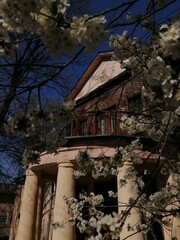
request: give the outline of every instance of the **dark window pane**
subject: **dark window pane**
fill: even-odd
[[[133,97],[128,99],[128,108],[130,112],[138,113],[142,112],[142,102],[141,95],[135,95],[137,96],[133,96]]]
[[[100,131],[102,132],[100,132],[103,136],[106,132],[106,121],[104,120],[106,120],[104,115],[101,115],[100,118]]]
[[[115,132],[116,126],[116,113],[114,112],[113,111],[110,115],[110,131],[111,133]]]

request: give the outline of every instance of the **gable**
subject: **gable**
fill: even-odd
[[[101,86],[118,75],[124,71],[125,70],[120,67],[120,63],[111,59],[112,55],[112,52],[103,52],[105,53],[100,53],[98,54],[77,83],[68,96],[66,100],[77,100],[85,96]]]
[[[101,86],[105,83],[111,79],[112,79],[118,75],[124,70],[120,68],[120,63],[116,61],[112,60],[107,60],[101,62],[98,67],[95,71],[89,78],[88,80],[81,90],[79,94],[76,96],[75,100],[77,100],[89,93]]]

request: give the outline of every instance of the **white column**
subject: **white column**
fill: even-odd
[[[35,235],[34,239],[36,240],[40,240],[41,229],[42,217],[42,188],[41,184],[39,184],[39,188],[37,198],[37,204],[36,219],[35,231]]]
[[[75,194],[75,179],[73,174],[74,170],[74,166],[72,162],[70,161],[63,161],[58,163],[58,174],[57,179],[56,194],[55,198],[54,215],[54,219],[53,224],[64,222],[64,226],[62,228],[58,227],[54,227],[53,230],[52,240],[75,240],[75,231],[74,227],[69,221],[69,214],[66,213],[67,206],[64,201],[63,196],[73,197]]]
[[[127,183],[125,186],[121,186],[120,184],[120,180],[123,179],[125,172],[128,167],[132,166],[131,162],[126,161],[123,167],[118,169],[118,174],[117,178],[118,184],[117,183],[118,189],[118,212],[121,213],[127,210],[129,205],[129,198],[133,198],[134,200],[137,196],[137,193],[133,186],[134,179],[129,179],[128,178]],[[142,232],[137,233],[136,225],[141,224],[141,215],[138,209],[134,208],[132,208],[129,215],[128,216],[125,221],[120,234],[120,239],[122,240],[127,237],[128,237],[128,240],[144,240]],[[134,227],[134,231],[128,231],[128,225],[131,225],[129,226]],[[135,234],[130,237],[127,236],[129,236],[134,233],[135,233]]]
[[[17,232],[16,236],[16,240],[34,240],[36,216],[38,191],[39,183],[39,177],[32,171],[28,169],[26,172],[26,177],[25,184],[23,192],[22,201],[20,211],[20,218]]]
[[[180,217],[176,217],[171,216],[167,217],[164,220],[168,221],[171,224],[168,226],[163,225],[162,228],[163,228],[164,240],[179,239],[180,235]],[[175,209],[179,207],[179,202],[175,202],[173,205],[169,205],[167,208],[167,210]],[[175,185],[178,183],[174,183],[174,181],[171,175],[170,175],[168,179],[167,184],[171,185]]]

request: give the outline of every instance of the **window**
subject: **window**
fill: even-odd
[[[85,119],[80,122],[81,131],[81,135],[87,135],[88,133],[87,119]]]
[[[106,134],[106,117],[104,113],[100,113],[102,114],[97,114],[96,117],[96,134],[100,134],[102,135]]]
[[[137,113],[141,113],[142,111],[142,102],[141,95],[139,94],[137,95],[132,97],[128,99],[128,108],[130,112]]]
[[[151,227],[152,225],[152,229],[147,232],[145,236],[145,240],[155,240],[153,239],[163,240],[163,237],[161,227],[159,223],[155,222],[153,223],[152,221],[151,225],[152,223]]]
[[[116,128],[116,113],[115,112],[111,112],[110,115],[110,133],[111,133],[115,132]]]
[[[0,218],[0,225],[5,225],[7,221],[7,215],[1,215]]]
[[[115,178],[104,181],[99,181],[94,183],[94,193],[97,194],[102,194],[104,198],[104,204],[103,202],[104,207],[100,210],[102,211],[106,214],[111,214],[113,212],[118,212],[118,202],[117,197],[115,198],[109,197],[108,191],[118,192],[117,191],[117,179]]]
[[[100,134],[104,135],[106,132],[106,119],[104,114],[103,113],[100,117]]]
[[[113,198],[109,197],[108,191],[111,191],[116,192],[117,190],[117,180],[114,176],[104,181],[105,180],[99,181],[97,181],[91,178],[82,177],[82,179],[86,180],[86,184],[84,181],[82,184],[82,182],[76,185],[76,198],[78,198],[79,194],[79,193],[86,192],[89,194],[92,192],[93,192],[97,195],[98,194],[102,194],[104,198],[104,201],[103,206],[96,207],[96,209],[101,211],[105,213],[106,214],[110,214],[113,212],[118,212],[118,202],[117,198]],[[76,238],[79,240],[85,240],[89,239],[89,238],[88,234],[79,232],[79,231],[76,227]],[[88,210],[89,208],[88,204],[86,205],[84,205],[83,214],[83,218],[88,220],[89,216]]]

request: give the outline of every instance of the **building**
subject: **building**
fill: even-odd
[[[122,172],[119,172],[117,177],[100,178],[97,182],[89,175],[76,180],[73,173],[76,166],[76,157],[80,150],[87,150],[90,156],[97,159],[102,152],[108,160],[116,151],[116,147],[125,146],[135,138],[122,131],[120,123],[120,117],[124,114],[130,115],[146,113],[148,103],[141,97],[141,83],[138,76],[133,77],[127,72],[121,68],[118,62],[111,60],[112,52],[99,53],[68,96],[66,100],[75,100],[76,103],[75,108],[76,118],[67,128],[67,142],[66,146],[62,147],[57,154],[42,154],[40,164],[31,166],[26,172],[26,180],[19,196],[20,210],[14,215],[14,222],[18,221],[18,226],[14,228],[9,240],[76,240],[87,239],[84,235],[77,232],[74,226],[68,221],[69,217],[65,210],[66,206],[62,196],[76,196],[79,190],[83,189],[89,193],[93,191],[97,193],[107,192],[109,186],[111,186],[111,190],[118,190],[118,201],[116,198],[113,203],[113,210],[118,210],[117,205],[117,201],[126,203],[130,197],[136,194],[130,182],[123,188],[119,188],[119,181],[122,177]],[[174,235],[178,237],[178,227],[164,231],[160,225],[153,226],[159,239],[170,240],[172,230]],[[167,176],[162,175],[158,172],[154,179],[152,190],[165,186],[167,181]],[[144,153],[144,158],[146,158],[146,154],[154,145],[154,141],[142,135],[141,140],[145,146]],[[127,221],[134,224],[142,220],[140,213],[135,211]],[[145,236],[141,232],[128,239],[135,240],[151,240],[154,236]],[[150,172],[156,162],[156,156],[154,153],[150,160],[145,163]],[[127,235],[127,223],[126,221],[123,230],[120,236],[122,238]],[[61,227],[61,221],[65,222],[64,227]],[[165,152],[171,151],[171,147]],[[143,168],[138,170],[143,172]],[[122,206],[119,211],[123,210]]]
[[[14,184],[10,184],[0,183],[0,240],[5,240],[9,239],[9,236],[11,223],[13,211],[14,198],[15,198],[16,185]]]

